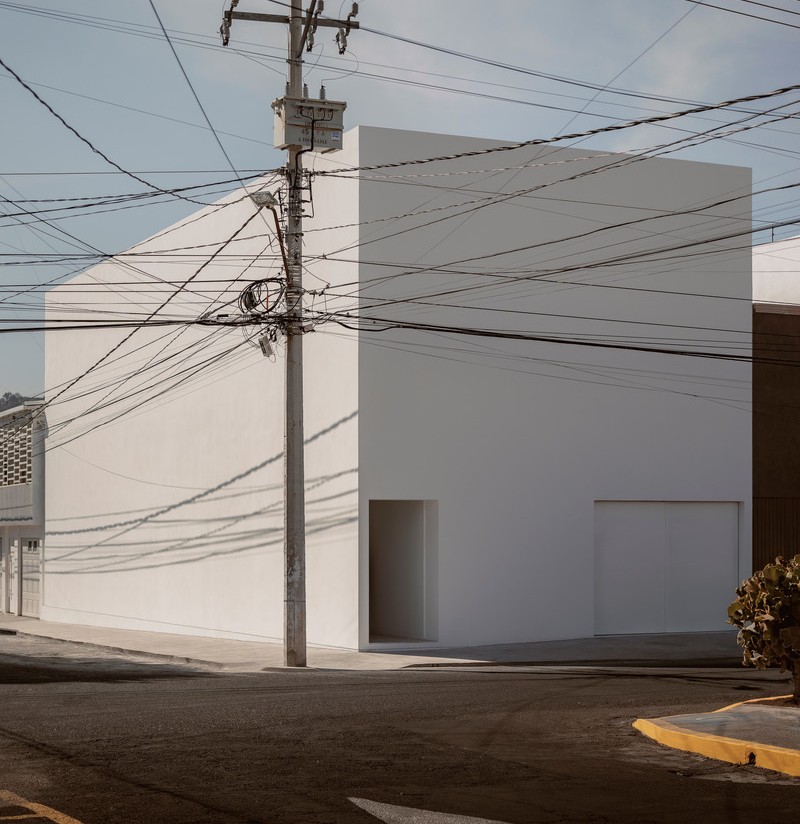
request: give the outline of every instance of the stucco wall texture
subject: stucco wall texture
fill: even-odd
[[[305,157],[315,176],[313,216],[304,220],[307,305],[316,330],[305,336],[307,538],[309,642],[331,646],[370,648],[369,605],[369,501],[395,500],[436,502],[436,535],[427,534],[423,580],[427,644],[444,646],[582,637],[595,632],[595,501],[735,501],[741,523],[732,561],[743,575],[749,572],[751,452],[750,404],[751,254],[742,231],[750,226],[750,170],[720,165],[536,146],[489,152],[503,142],[361,127],[346,133],[343,151]],[[120,344],[131,330],[60,331],[47,337],[47,387],[62,386],[120,343],[119,349],[48,408],[46,585],[43,619],[231,637],[277,639],[282,633],[282,359],[271,362],[236,329],[193,327],[142,329]],[[122,315],[152,311],[253,213],[253,203],[239,193],[139,245],[137,255],[100,264],[71,281],[96,283],[98,307]],[[281,274],[269,222],[255,222],[203,274],[203,284],[173,298],[164,316],[190,318],[232,302],[247,280]],[[67,318],[76,299],[68,284],[49,293],[48,319]],[[466,153],[473,156],[343,174],[344,168]],[[451,334],[451,328],[513,333],[520,338]],[[112,285],[122,273],[139,286],[123,293]],[[709,351],[745,356],[743,361],[694,356]]]

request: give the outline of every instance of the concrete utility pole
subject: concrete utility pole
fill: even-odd
[[[306,666],[305,538],[303,399],[302,288],[302,147],[291,145],[288,150],[287,176],[288,190],[287,228],[286,233],[288,268],[286,274],[285,444],[285,569],[284,648],[286,666],[301,667]],[[288,93],[293,99],[302,97],[302,22],[300,0],[292,0],[289,28]]]
[[[285,277],[286,281],[286,306],[284,328],[286,336],[284,465],[285,469],[284,506],[285,527],[284,544],[285,578],[284,621],[284,660],[287,667],[305,667],[307,659],[306,646],[305,542],[303,387],[303,336],[302,238],[303,182],[302,154],[307,151],[329,151],[341,148],[342,114],[346,104],[335,101],[325,101],[323,89],[319,99],[309,99],[302,77],[304,46],[310,51],[313,45],[313,36],[318,26],[339,28],[336,39],[341,55],[346,50],[347,34],[359,25],[353,20],[359,9],[355,2],[346,20],[319,18],[324,6],[323,0],[312,0],[306,14],[302,12],[302,0],[291,0],[290,15],[284,16],[234,11],[240,0],[231,0],[231,7],[224,13],[221,31],[224,46],[228,44],[231,24],[234,19],[286,23],[289,28],[288,72],[286,96],[272,103],[276,116],[276,147],[288,149],[286,170],[287,188]],[[254,196],[257,205],[266,205],[268,200]]]

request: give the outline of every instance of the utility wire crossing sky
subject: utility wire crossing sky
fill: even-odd
[[[319,30],[313,52],[306,54],[305,79],[313,96],[324,83],[329,99],[346,100],[345,126],[368,125],[494,138],[508,145],[549,145],[724,163],[753,168],[753,225],[741,228],[742,245],[800,235],[800,152],[798,148],[800,3],[782,0],[766,4],[752,0],[629,0],[495,3],[362,0],[359,12],[360,29],[340,56],[332,29]],[[1,390],[33,395],[43,392],[43,299],[48,288],[112,256],[122,264],[116,287],[125,292],[125,268],[136,273],[136,243],[262,175],[277,172],[285,157],[273,147],[271,101],[285,92],[285,34],[280,27],[238,22],[229,46],[223,47],[218,33],[222,7],[210,0],[159,0],[114,6],[91,0],[75,0],[66,11],[56,0],[24,3],[0,1],[0,77],[4,91],[4,153],[0,171],[0,345],[2,356]],[[255,263],[238,255],[231,237],[210,237],[206,248],[168,248],[161,254],[157,312],[132,304],[129,317],[110,319],[95,309],[92,284],[76,286],[74,327],[130,326],[186,324],[186,318],[171,317],[163,286],[198,306],[193,323],[229,328],[236,321],[216,318],[207,312],[213,287],[201,277],[209,259],[230,266],[234,280]],[[270,226],[255,221],[241,231],[264,235],[263,263],[280,257]],[[241,10],[284,14],[287,4],[271,0],[242,0]],[[417,182],[427,174],[424,158],[402,164],[401,179]],[[170,264],[189,259],[197,263],[190,281],[170,279]],[[380,237],[404,230],[401,214],[372,227]],[[497,316],[468,334],[503,335]],[[175,387],[155,379],[136,404]],[[503,152],[485,152],[487,170],[504,170]],[[666,249],[631,256],[630,265],[667,257]],[[570,277],[568,259],[536,277]],[[597,339],[591,345],[660,347],[652,341],[611,342]],[[458,186],[457,162],[446,179],[430,178],[431,186]],[[479,210],[499,201],[487,192],[463,208]],[[486,274],[503,275],[504,260],[494,253]],[[48,389],[68,397],[82,390],[78,382]],[[475,272],[476,261],[453,261],[449,270]],[[351,5],[330,3],[324,13],[336,18]],[[234,359],[246,352],[247,343],[240,335],[231,350]],[[441,329],[449,345],[458,348],[458,330]],[[423,266],[397,260],[397,271],[419,271]],[[397,163],[360,171],[378,177]],[[597,268],[616,257],[598,250]],[[344,311],[335,321],[345,326],[357,320]],[[738,357],[721,346],[708,356]],[[432,206],[429,225],[440,219]]]

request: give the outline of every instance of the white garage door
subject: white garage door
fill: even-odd
[[[597,501],[595,507],[595,635],[726,630],[726,607],[733,600],[738,582],[738,504],[734,502],[677,502]]]

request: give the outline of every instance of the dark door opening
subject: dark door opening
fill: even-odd
[[[435,617],[436,537],[436,502],[417,500],[372,500],[369,505],[369,621],[370,641],[434,640],[436,635]]]

